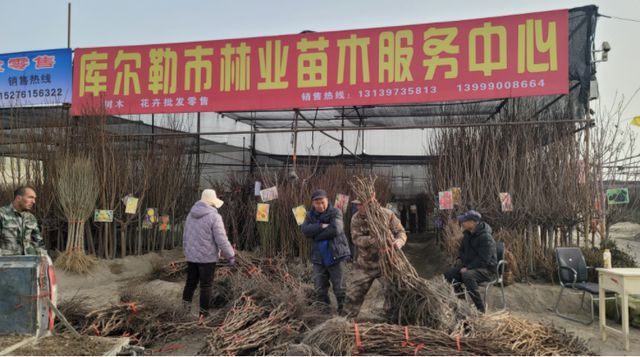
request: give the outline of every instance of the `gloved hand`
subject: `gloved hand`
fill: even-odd
[[[402,248],[404,244],[401,240],[396,240],[395,239],[394,244],[397,249],[402,249]]]
[[[228,265],[231,266],[235,266],[236,262],[236,260],[235,256],[228,258]]]

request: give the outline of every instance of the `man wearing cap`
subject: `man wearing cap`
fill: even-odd
[[[386,282],[382,279],[379,264],[380,253],[376,244],[377,237],[371,237],[367,219],[363,205],[358,199],[351,202],[357,207],[358,211],[353,217],[351,223],[351,236],[356,251],[352,282],[349,288],[345,310],[346,316],[355,318],[358,314],[366,296],[374,280],[378,279],[386,291]],[[394,245],[395,249],[401,249],[405,244],[407,240],[407,235],[398,217],[389,209],[381,207],[386,217],[386,222],[394,238]],[[384,309],[387,314],[391,307],[386,294],[385,293]],[[371,200],[376,203],[375,196]]]
[[[346,289],[344,277],[344,262],[349,259],[351,254],[346,236],[344,232],[344,225],[342,211],[330,205],[326,191],[320,189],[313,192],[311,199],[313,207],[307,214],[301,230],[305,236],[313,240],[311,254],[311,259],[313,266],[314,292],[317,301],[330,305],[328,291],[330,283],[336,297],[338,313],[342,313],[346,294]]]
[[[492,235],[491,227],[486,223],[481,221],[482,215],[476,211],[471,210],[462,215],[458,216],[458,220],[462,225],[464,229],[464,236],[459,248],[459,253],[456,262],[456,266],[446,271],[444,275],[446,280],[455,284],[455,288],[457,293],[461,292],[460,282],[464,284],[471,298],[479,311],[485,312],[485,306],[479,293],[478,284],[487,281],[489,281],[495,277],[497,261],[496,245]]]
[[[183,236],[183,247],[188,266],[186,282],[183,292],[183,303],[186,309],[190,310],[195,289],[200,283],[200,316],[207,316],[210,303],[215,268],[220,252],[226,257],[230,265],[235,265],[235,251],[228,240],[222,218],[218,211],[224,202],[218,198],[215,191],[211,189],[204,189],[200,201],[196,202],[190,211],[186,220]]]

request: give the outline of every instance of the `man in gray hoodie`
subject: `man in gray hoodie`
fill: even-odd
[[[183,244],[185,256],[188,264],[186,283],[183,292],[183,303],[188,310],[191,306],[193,296],[199,282],[200,285],[200,316],[207,316],[210,303],[215,268],[220,252],[226,257],[230,265],[235,265],[235,253],[227,237],[223,221],[218,209],[225,203],[218,198],[214,190],[207,189],[202,192],[201,200],[194,204],[186,220],[183,236]]]

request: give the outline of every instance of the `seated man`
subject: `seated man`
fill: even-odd
[[[478,290],[478,284],[484,282],[492,280],[495,277],[497,261],[496,244],[491,235],[492,231],[490,226],[486,223],[481,221],[481,214],[476,211],[471,210],[457,218],[464,228],[464,237],[460,245],[456,266],[451,268],[445,272],[445,279],[453,283],[463,282],[471,298],[479,311],[485,312],[485,306]],[[461,291],[461,287],[458,283],[455,288],[457,293]]]

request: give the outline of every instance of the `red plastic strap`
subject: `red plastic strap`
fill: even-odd
[[[138,312],[136,303],[129,303],[131,304],[127,304],[129,308],[133,315],[136,315],[137,313]]]
[[[415,348],[414,352],[414,356],[417,356],[421,349],[422,350],[425,346],[425,345],[421,343],[422,344],[418,344]]]
[[[413,345],[410,341],[409,339],[408,326],[405,326],[404,333],[405,331],[405,341],[403,341],[402,346],[402,347],[411,346]]]
[[[93,323],[90,327],[94,332],[97,335],[95,336],[99,336],[101,335],[100,331],[96,325],[94,324]]]
[[[457,352],[460,352],[461,350],[460,337],[459,333],[456,337],[456,340]]]
[[[354,354],[358,355],[359,353],[360,355],[361,345],[361,340],[358,323],[354,322],[355,341],[355,342],[356,342],[356,350]]]

